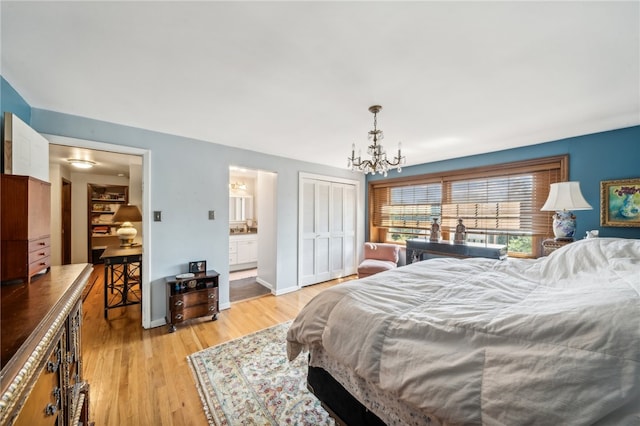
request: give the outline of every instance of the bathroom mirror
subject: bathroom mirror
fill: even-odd
[[[229,209],[229,221],[245,221],[248,219],[253,219],[253,196],[243,195],[245,196],[230,196]]]

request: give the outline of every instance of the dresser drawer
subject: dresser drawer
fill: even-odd
[[[41,259],[49,257],[50,255],[51,248],[49,247],[41,247],[39,248],[38,248],[34,251],[30,251],[29,254],[29,258],[28,260],[29,264],[35,263],[37,261]]]
[[[50,268],[51,264],[51,260],[50,256],[46,256],[38,259],[35,261],[29,264],[29,276],[30,276],[39,272],[45,269]]]
[[[49,248],[50,246],[50,237],[46,237],[29,241],[28,245],[28,249],[29,253],[36,251],[40,249]]]
[[[217,288],[212,288],[171,296],[171,311],[181,311],[196,305],[211,304],[215,305],[218,299],[218,295]]]
[[[214,315],[218,313],[218,307],[217,303],[212,303],[208,304],[204,304],[187,307],[179,311],[171,311],[171,323],[178,323],[189,319],[201,317],[207,315]]]

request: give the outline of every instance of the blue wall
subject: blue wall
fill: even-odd
[[[582,238],[587,230],[600,230],[600,237],[613,237],[640,238],[640,228],[600,227],[600,181],[633,178],[640,178],[640,125],[622,129],[569,138],[530,146],[430,163],[405,167],[400,175],[394,171],[389,174],[389,178],[402,177],[482,166],[543,157],[569,154],[569,179],[580,182],[581,189],[586,200],[593,206],[593,210],[575,212],[577,219],[576,238]],[[385,179],[378,175],[372,176],[368,175],[367,182]]]
[[[30,125],[31,117],[31,108],[27,103],[13,87],[0,75],[0,109],[2,112],[2,127],[4,130],[4,112],[11,112],[15,114],[26,123]]]

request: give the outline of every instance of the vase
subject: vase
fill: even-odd
[[[640,212],[640,208],[635,205],[634,194],[625,194],[625,197],[619,210],[619,214],[623,217],[629,219],[636,217]]]
[[[576,228],[576,224],[575,217],[572,212],[568,211],[557,211],[553,218],[553,228],[554,234],[557,239],[572,239],[574,236]]]

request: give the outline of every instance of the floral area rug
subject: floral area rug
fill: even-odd
[[[198,352],[187,357],[194,374],[197,387],[203,402],[205,412],[211,425],[334,425],[333,421],[322,407],[316,397],[306,389],[307,360],[306,356],[298,356],[295,361],[289,362],[286,355],[286,333],[291,322],[287,322]]]

